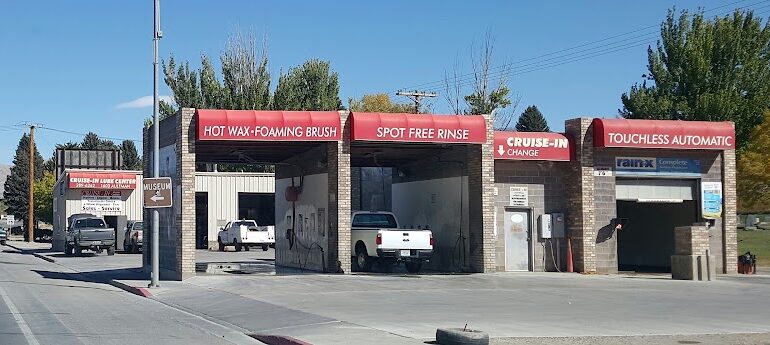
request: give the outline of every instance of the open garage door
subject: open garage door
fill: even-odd
[[[623,271],[658,272],[670,272],[670,261],[674,251],[674,227],[691,225],[697,221],[698,212],[696,180],[650,179],[617,179],[616,184],[617,216],[627,221],[622,230],[618,231],[618,269]]]

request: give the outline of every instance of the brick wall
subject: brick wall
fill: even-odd
[[[177,165],[176,170],[179,177],[179,191],[181,195],[175,199],[181,202],[175,209],[180,210],[176,213],[178,232],[175,236],[179,244],[176,254],[178,279],[186,279],[195,275],[195,218],[196,211],[195,192],[195,178],[196,156],[195,150],[196,136],[196,123],[194,119],[195,109],[183,107],[180,111],[178,125],[179,140],[177,140]]]
[[[723,254],[722,258],[717,257],[717,262],[723,265],[721,269],[717,266],[717,270],[726,273],[737,273],[737,264],[736,262],[738,254],[737,241],[737,201],[736,178],[736,159],[735,150],[725,150],[722,155],[723,201],[724,202],[722,235],[723,239],[723,244],[722,251],[717,251],[713,249],[714,246],[712,242],[712,252]]]
[[[350,274],[351,268],[351,246],[350,242],[351,212],[351,200],[353,194],[351,190],[350,138],[350,131],[349,112],[341,111],[340,116],[343,129],[341,141],[328,143],[327,147],[329,166],[329,185],[330,197],[334,195],[334,200],[329,200],[330,234],[328,238],[329,262],[333,263],[334,267],[330,267],[330,271],[339,271]],[[359,182],[360,180],[360,169],[359,171]],[[360,193],[358,202],[360,203]]]
[[[494,234],[494,171],[493,142],[494,130],[492,121],[489,115],[484,115],[487,125],[487,140],[485,144],[468,146],[466,164],[468,180],[469,223],[470,227],[469,238],[470,249],[469,258],[470,270],[474,272],[495,272],[497,268],[495,250],[496,240]]]
[[[510,187],[527,187],[529,194],[529,207],[531,211],[531,247],[534,271],[555,271],[554,259],[560,252],[559,269],[565,270],[566,260],[566,244],[564,240],[553,239],[550,243],[538,237],[537,219],[544,213],[567,213],[569,209],[565,197],[565,191],[564,178],[569,166],[568,162],[524,161],[495,160],[495,184],[497,191],[495,202],[497,232],[495,249],[496,261],[496,270],[505,271],[505,237],[504,220],[505,210],[510,206]]]
[[[574,269],[578,272],[597,272],[595,213],[595,183],[593,173],[593,133],[590,127],[592,118],[578,118],[565,121],[565,133],[571,138],[574,145],[574,159],[570,162],[566,177],[566,198],[569,208],[566,218],[567,235],[572,243]]]

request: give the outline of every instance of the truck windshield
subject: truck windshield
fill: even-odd
[[[135,222],[133,226],[133,230],[143,230],[143,222]]]
[[[255,222],[253,221],[240,221],[234,223],[234,226],[238,227],[243,226],[251,227],[255,227],[257,226]]]
[[[106,226],[103,220],[98,218],[87,218],[85,219],[79,219],[75,221],[74,227],[77,228],[105,228]]]
[[[353,220],[352,227],[367,228],[397,228],[397,224],[394,216],[390,214],[356,214]]]

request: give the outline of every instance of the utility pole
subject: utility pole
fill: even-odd
[[[28,164],[29,168],[28,170],[29,174],[28,179],[29,179],[28,198],[28,211],[27,242],[34,242],[34,183],[35,159],[35,152],[34,133],[36,125],[34,124],[28,124],[30,128],[29,143],[29,160]]]
[[[159,39],[163,36],[160,27],[160,0],[154,0],[154,17],[153,40],[153,177],[160,177],[159,168],[160,163],[159,152],[159,119],[158,110],[159,106],[158,91],[158,51]],[[153,208],[151,247],[151,263],[152,267],[150,288],[155,288],[160,287],[159,282],[159,211]]]
[[[414,112],[419,114],[420,104],[423,98],[428,97],[436,97],[437,95],[436,93],[419,91],[400,91],[396,92],[396,95],[401,96],[405,96],[409,98],[415,103],[415,108]]]

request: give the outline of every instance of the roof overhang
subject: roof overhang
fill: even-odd
[[[722,150],[735,149],[735,133],[734,124],[730,122],[686,121],[662,120],[597,119],[592,122],[595,147],[652,148],[685,149]]]
[[[202,141],[336,141],[341,139],[341,127],[340,116],[337,111],[269,111],[247,110],[221,110],[200,109],[196,111],[197,125],[197,140]]]
[[[392,113],[371,113],[353,112],[351,116],[351,141],[405,142],[410,143],[440,143],[463,144],[482,144],[487,142],[486,122],[483,116],[475,115],[439,115]]]

